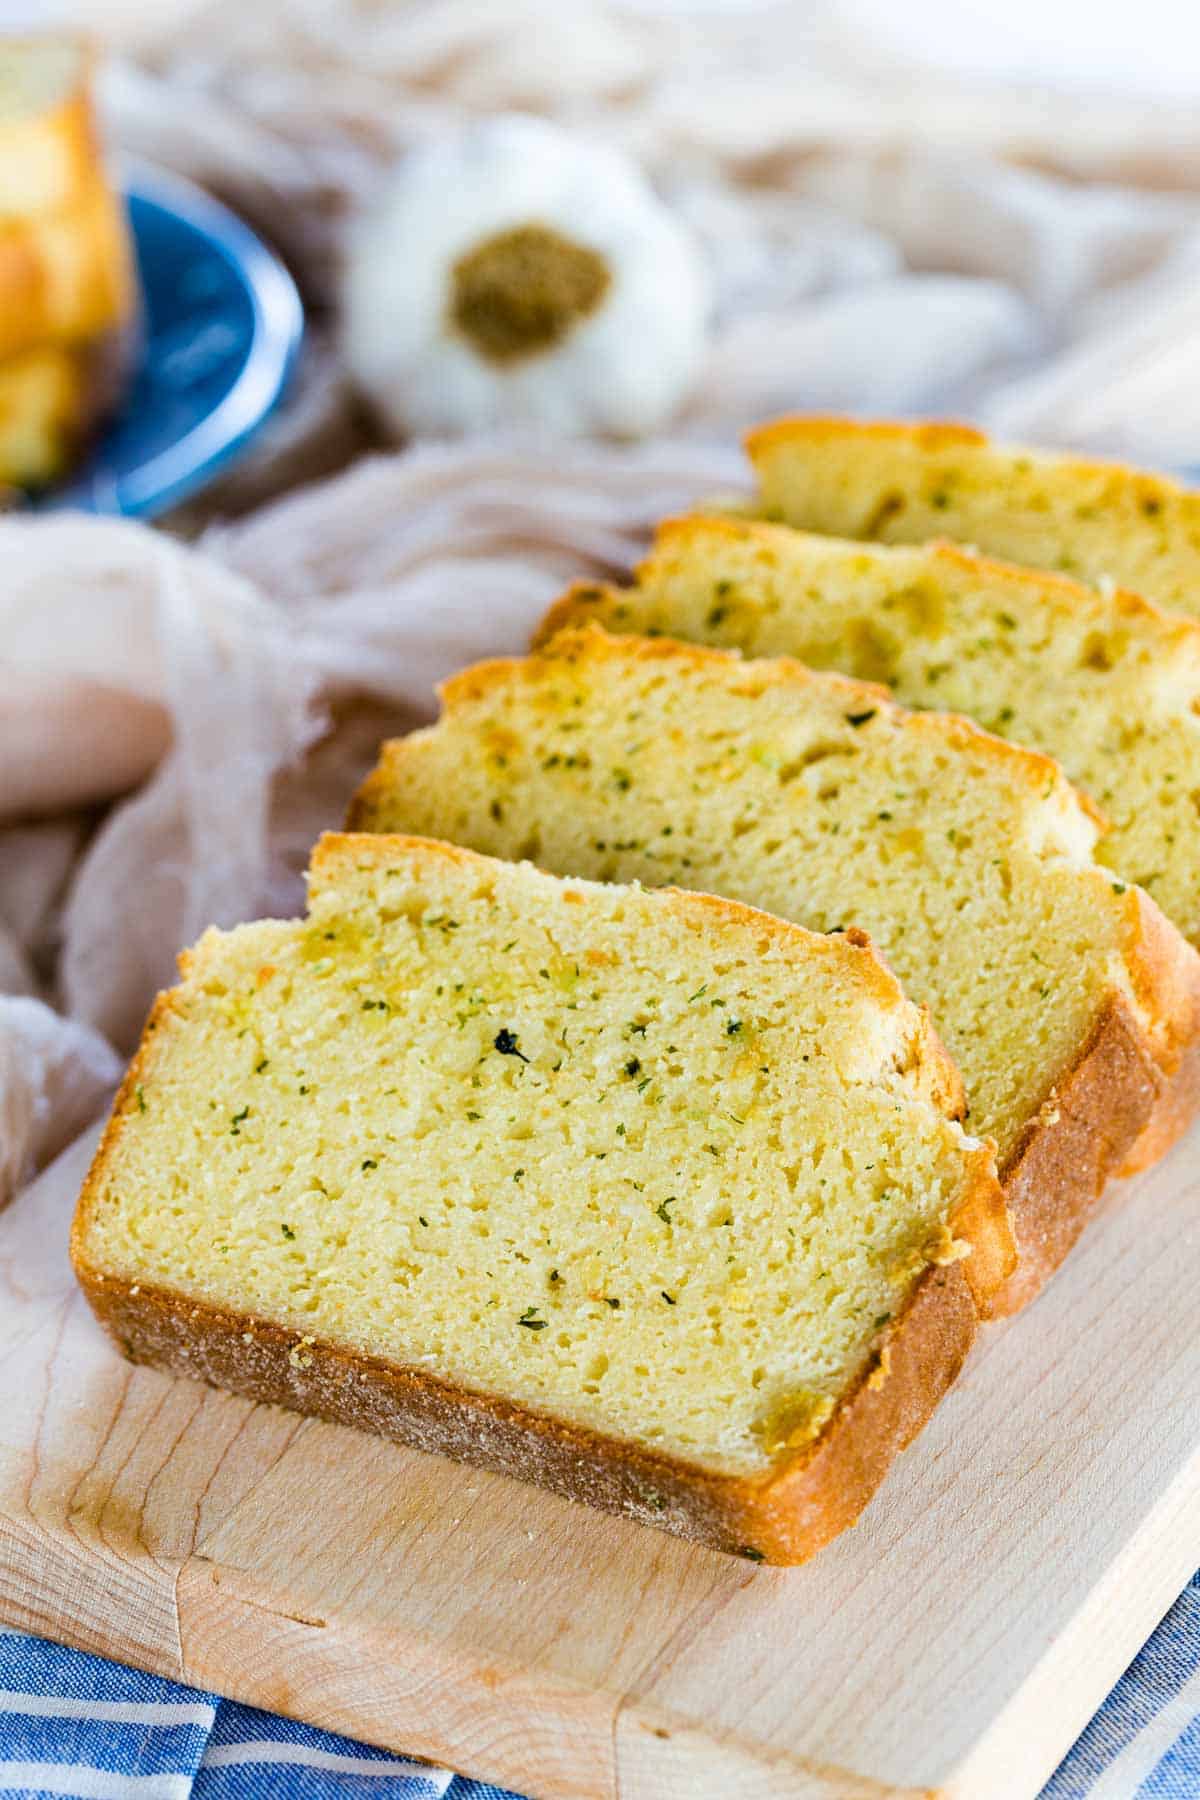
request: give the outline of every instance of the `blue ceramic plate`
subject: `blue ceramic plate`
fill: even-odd
[[[71,507],[99,513],[151,516],[196,492],[229,464],[270,413],[283,392],[300,344],[304,319],[299,295],[286,269],[246,225],[192,184],[157,171],[137,169],[125,185],[143,296],[142,358],[119,413],[75,477],[38,499],[39,509]]]

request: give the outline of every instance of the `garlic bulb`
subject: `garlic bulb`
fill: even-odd
[[[584,143],[544,120],[502,115],[411,152],[350,244],[344,294],[344,355],[353,377],[380,417],[397,434],[452,435],[516,425],[566,435],[642,436],[656,429],[680,403],[704,350],[708,292],[707,274],[691,239],[628,161],[611,149]]]

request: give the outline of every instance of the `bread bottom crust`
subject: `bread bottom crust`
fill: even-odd
[[[1056,1085],[1000,1172],[1019,1247],[1017,1268],[991,1302],[991,1316],[1010,1316],[1034,1298],[1069,1252],[1088,1221],[1110,1176],[1124,1170],[1131,1151],[1144,1136],[1168,1083],[1140,1023],[1124,996],[1114,996],[1103,1010],[1075,1066]]]
[[[1148,1123],[1130,1150],[1119,1172],[1124,1176],[1131,1176],[1147,1169],[1167,1153],[1200,1115],[1200,1040],[1196,1040],[1184,1053],[1175,1072],[1163,1087]]]
[[[544,1486],[564,1496],[718,1549],[778,1564],[800,1564],[857,1519],[897,1453],[914,1439],[959,1371],[976,1333],[979,1316],[962,1263],[927,1268],[875,1357],[817,1439],[762,1476],[725,1475],[556,1419],[495,1396],[476,1392],[427,1371],[399,1365],[159,1287],[95,1271],[77,1246],[76,1271],[96,1316],[130,1359],[228,1389],[260,1402],[277,1404]]]

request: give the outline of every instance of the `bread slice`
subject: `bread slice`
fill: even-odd
[[[860,934],[824,939],[722,899],[573,882],[412,838],[326,837],[313,856],[308,918],[209,932],[182,962],[183,982],[157,1003],[79,1202],[71,1253],[91,1305],[131,1356],[522,1477],[727,1550],[786,1563],[801,1560],[851,1521],[958,1370],[987,1297],[1012,1264],[1012,1242],[991,1153],[951,1120],[962,1087],[931,1027]]]
[[[914,997],[925,1001],[966,1082],[971,1130],[996,1139],[1022,1261],[997,1305],[1009,1311],[1035,1292],[1073,1243],[1101,1187],[1140,1135],[1200,1025],[1200,959],[1144,893],[1092,862],[1097,824],[1052,760],[994,738],[957,716],[903,712],[881,689],[780,659],[743,663],[735,654],[662,640],[611,637],[596,626],[561,633],[535,657],[478,665],[447,683],[440,724],[387,745],[351,810],[357,828],[435,833],[489,853],[534,859],[553,871],[609,880],[691,883],[827,932],[856,924],[869,931]]]
[[[978,430],[955,424],[912,425],[801,417],[781,420],[751,432],[746,443],[761,488],[757,509],[778,522],[842,537],[911,544],[949,537],[1001,558],[1076,576],[1090,584],[1117,583],[1170,610],[1200,614],[1200,494],[1166,477],[1119,464],[1055,452],[993,444]]]
[[[92,106],[90,57],[85,47],[67,36],[0,37],[0,481],[34,487],[62,474],[103,411],[110,405],[129,353],[135,309],[133,258],[125,212],[105,173]]]
[[[671,637],[739,649],[749,656],[787,654],[815,667],[886,683],[904,706],[960,711],[995,733],[1053,755],[1102,812],[1108,828],[1096,847],[1097,860],[1145,888],[1190,941],[1200,943],[1200,623],[1164,612],[1126,591],[1090,589],[1070,579],[993,561],[944,543],[888,547],[819,536],[771,524],[695,516],[663,524],[632,588],[578,585],[552,610],[539,636],[592,619],[614,632]]]

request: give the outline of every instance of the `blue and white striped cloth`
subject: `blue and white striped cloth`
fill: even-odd
[[[516,1800],[504,1791],[74,1651],[0,1629],[0,1794],[8,1800],[66,1796],[73,1800],[439,1800]],[[1195,1577],[1045,1787],[1042,1800],[1196,1800],[1200,1793],[1200,1575]]]

